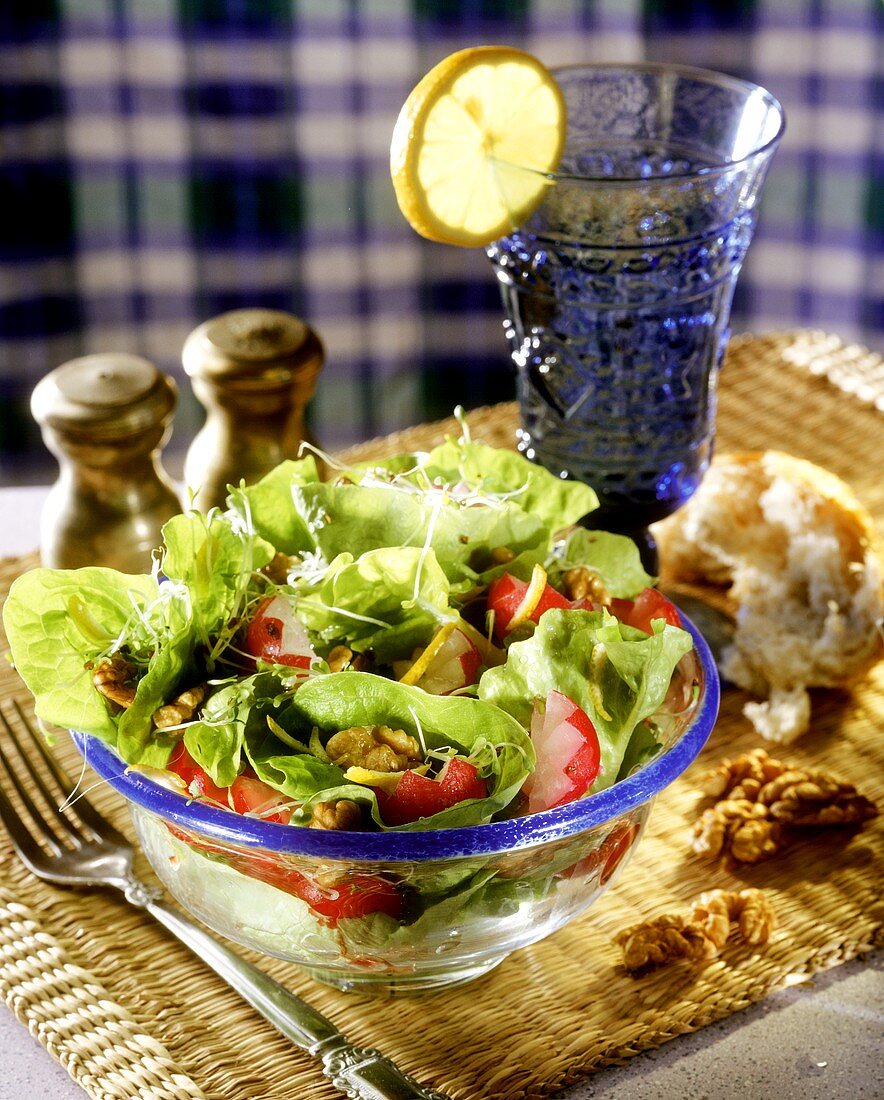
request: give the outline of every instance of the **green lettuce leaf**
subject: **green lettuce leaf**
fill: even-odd
[[[192,513],[172,518],[164,527],[163,585],[151,576],[128,576],[108,569],[36,570],[18,579],[5,605],[4,617],[16,665],[35,696],[37,714],[46,721],[99,736],[113,745],[127,763],[159,767],[165,764],[178,735],[161,733],[153,728],[152,714],[184,685],[206,677],[238,627],[238,618],[248,599],[253,572],[271,559],[274,550],[266,541],[238,530],[216,515],[213,519]],[[91,683],[91,672],[85,666],[121,648],[141,673],[132,705],[116,715]]]
[[[479,572],[490,565],[490,552],[494,547],[506,546],[516,554],[528,550],[543,555],[551,545],[551,535],[542,519],[527,513],[515,504],[475,505],[462,504],[439,491],[433,494],[420,494],[392,485],[365,486],[318,484],[293,488],[293,495],[296,508],[310,529],[323,556],[329,561],[347,551],[357,558],[367,551],[381,547],[430,547],[449,580],[473,582]]]
[[[190,618],[194,634],[209,651],[209,667],[223,646],[218,644],[218,635],[224,644],[231,637],[231,623],[241,612],[255,571],[268,563],[274,555],[273,545],[236,527],[217,514],[207,517],[195,511],[171,518],[163,527],[164,552],[162,559],[162,571],[166,577],[185,587],[190,605]]]
[[[663,746],[656,736],[653,728],[646,723],[640,723],[633,732],[623,756],[617,778],[618,783],[644,766],[659,754]]]
[[[371,649],[382,662],[408,657],[415,646],[427,643],[440,622],[456,617],[449,605],[449,583],[433,552],[413,547],[391,547],[367,551],[356,560],[347,552],[336,556],[319,584],[298,586],[297,615],[325,646],[343,642],[358,653]]]
[[[551,689],[561,691],[588,714],[600,738],[602,769],[592,788],[595,792],[615,783],[628,745],[636,726],[662,706],[676,664],[693,647],[689,633],[658,621],[653,636],[623,625],[605,612],[565,611],[554,609],[543,614],[532,638],[510,645],[505,665],[486,670],[479,683],[479,696],[513,715],[523,725],[529,728],[535,698],[545,700]]]
[[[110,569],[89,567],[70,571],[36,569],[15,580],[3,608],[3,618],[15,667],[36,699],[36,714],[46,722],[92,734],[115,746],[117,739],[117,725],[105,699],[95,690],[87,663],[94,662],[113,648],[115,642],[156,600],[158,586],[154,577],[126,575]]]
[[[160,850],[168,849],[178,857],[175,875],[181,891],[187,896],[203,897],[212,912],[223,915],[233,928],[247,929],[250,942],[272,954],[300,954],[306,941],[317,956],[333,957],[341,951],[339,929],[330,927],[301,899],[257,879],[249,877],[208,853],[198,852],[169,833],[161,819],[150,818],[143,827],[154,832],[162,829],[164,834],[153,842]]]
[[[154,728],[152,718],[154,712],[168,701],[188,681],[192,683],[202,678],[202,672],[197,670],[194,657],[199,640],[192,621],[187,616],[190,602],[184,593],[176,593],[177,598],[166,601],[160,606],[165,615],[153,619],[151,624],[156,631],[157,644],[149,659],[147,670],[138,683],[134,700],[118,717],[116,748],[125,761],[152,767],[164,767],[180,735],[176,732],[166,734]]]
[[[266,714],[273,710],[275,701],[284,691],[278,676],[268,672],[262,672],[227,684],[211,696],[203,707],[200,721],[189,724],[183,737],[187,750],[197,763],[208,772],[214,782],[223,787],[229,787],[240,773],[247,734],[261,740],[267,733]]]
[[[647,574],[642,566],[638,548],[630,538],[617,534],[578,527],[569,533],[563,544],[556,547],[556,556],[548,570],[553,584],[558,576],[575,566],[586,566],[598,574],[607,592],[615,598],[634,599],[642,590],[655,584],[655,578]]]
[[[276,672],[264,671],[225,685],[210,698],[203,709],[201,720],[188,726],[183,739],[188,752],[219,786],[228,787],[237,778],[245,756],[259,777],[300,803],[308,803],[318,797],[352,797],[352,793],[335,795],[330,793],[349,787],[340,768],[307,752],[300,752],[278,739],[269,729],[268,717],[281,727],[297,729],[305,748],[310,734],[291,716],[292,696]],[[374,797],[366,788],[356,788],[363,801],[373,801]]]
[[[153,729],[152,714],[188,681],[194,682],[213,672],[221,655],[238,630],[240,616],[248,601],[254,572],[270,560],[274,552],[271,544],[230,524],[218,514],[189,513],[172,518],[162,529],[165,546],[161,568],[168,580],[151,609],[151,614],[123,642],[148,653],[147,671],[139,681],[133,703],[119,716],[117,749],[127,762],[161,767],[166,761],[178,735],[166,735]]]
[[[321,481],[315,460],[312,455],[296,461],[288,460],[276,467],[255,484],[233,490],[228,500],[229,507],[240,514],[251,527],[279,551],[289,555],[315,549],[315,541],[303,519],[293,506],[292,488]]]
[[[319,675],[307,681],[292,698],[291,705],[276,718],[286,731],[304,743],[315,726],[324,740],[339,730],[359,725],[385,724],[413,735],[429,749],[451,748],[472,759],[488,781],[489,793],[486,799],[468,800],[414,824],[397,827],[402,830],[469,825],[485,822],[511,801],[534,765],[534,749],[525,730],[509,715],[487,703],[472,698],[431,696],[419,689],[367,673]],[[258,755],[259,775],[285,792],[299,799],[287,777],[283,784],[270,777],[270,765],[282,769],[282,761],[262,756],[265,746]],[[326,793],[325,797],[352,797],[348,794]]]
[[[448,484],[465,483],[486,494],[513,494],[513,501],[524,511],[539,519],[553,532],[577,522],[580,518],[598,507],[598,498],[590,487],[578,481],[561,479],[543,467],[530,462],[515,451],[497,448],[462,438],[458,440],[450,438],[429,452],[424,464],[426,475],[431,479],[440,478]]]

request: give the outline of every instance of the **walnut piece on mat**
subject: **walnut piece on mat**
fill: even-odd
[[[725,870],[733,870],[741,864],[755,864],[771,857],[783,848],[782,829],[778,822],[771,820],[768,808],[743,799],[721,801],[704,812],[693,828],[693,851],[713,858],[721,856]]]
[[[881,655],[884,596],[873,521],[849,487],[832,473],[814,464],[777,451],[725,454],[717,457],[696,494],[682,509],[654,528],[667,582],[717,587],[719,601],[723,585],[736,620],[733,638],[722,654],[722,671],[729,680],[763,700],[747,703],[744,712],[763,738],[789,744],[808,728],[810,713],[809,687],[839,687],[862,675]]]
[[[726,869],[733,870],[741,864],[753,864],[771,857],[788,844],[789,835],[784,827],[820,827],[861,824],[877,816],[878,807],[851,784],[841,781],[827,771],[805,769],[795,764],[770,758],[764,749],[757,749],[733,759],[725,759],[701,780],[701,789],[707,794],[720,799],[704,812],[693,827],[693,850],[701,854],[721,856]]]
[[[685,914],[665,914],[625,929],[614,940],[622,948],[625,968],[634,976],[679,959],[708,960],[719,956],[725,944],[735,931],[746,944],[757,945],[767,942],[776,923],[774,911],[764,891],[751,888],[736,892],[715,890],[704,893],[694,900],[689,912]]]

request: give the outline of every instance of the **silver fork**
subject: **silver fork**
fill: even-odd
[[[67,886],[114,887],[135,907],[147,911],[201,959],[287,1038],[321,1061],[323,1071],[338,1089],[354,1100],[451,1100],[443,1093],[423,1088],[376,1050],[353,1046],[325,1016],[207,933],[204,929],[162,900],[162,891],[138,881],[133,872],[133,847],[81,794],[69,802],[75,788],[58,762],[52,757],[18,700],[0,708],[0,734],[4,731],[16,754],[6,752],[0,735],[0,763],[10,787],[14,790],[30,822],[16,810],[0,781],[0,819],[9,833],[14,848],[29,870],[42,879]],[[29,793],[24,775],[28,776],[35,795]]]

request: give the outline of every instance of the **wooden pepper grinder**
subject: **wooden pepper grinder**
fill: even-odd
[[[194,507],[201,511],[225,505],[228,484],[253,483],[286,458],[297,458],[300,443],[310,436],[305,433],[304,415],[324,360],[324,350],[316,333],[301,320],[286,312],[263,309],[244,309],[227,312],[200,325],[186,338],[182,358],[185,371],[193,380],[194,391],[207,410],[207,420],[188,450],[184,471],[185,483],[195,493]]]
[[[150,571],[152,550],[160,544],[161,524],[182,510],[174,485],[160,466],[160,449],[169,435],[177,394],[175,383],[144,358],[125,354],[96,354],[69,361],[40,380],[31,397],[31,412],[41,427],[45,443],[59,461],[60,473],[41,514],[41,560],[46,567],[67,568],[101,565],[132,573]]]

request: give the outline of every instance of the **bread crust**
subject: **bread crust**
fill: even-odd
[[[718,606],[728,608],[736,621],[733,642],[723,654],[722,670],[734,683],[766,701],[747,704],[746,713],[762,735],[774,740],[793,740],[809,723],[807,688],[841,686],[864,674],[884,651],[881,623],[884,607],[879,549],[874,521],[848,485],[836,475],[808,461],[779,451],[729,453],[717,457],[698,492],[685,507],[655,528],[666,582],[704,590]]]

